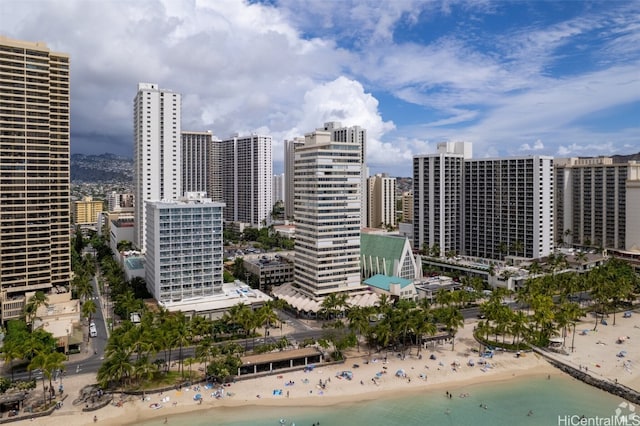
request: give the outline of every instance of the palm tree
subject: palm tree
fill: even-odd
[[[44,404],[46,404],[46,396],[47,392],[45,388],[45,378],[48,379],[51,387],[51,379],[55,370],[60,369],[64,369],[63,361],[67,358],[61,353],[53,350],[50,348],[47,350],[43,350],[39,351],[29,364],[27,368],[30,371],[37,369],[42,370],[43,400]]]
[[[83,271],[82,273],[75,275],[72,281],[72,285],[75,290],[77,299],[78,298],[82,303],[92,296],[93,296],[94,292],[93,287],[91,281],[91,277],[88,273]]]
[[[48,296],[44,292],[40,291],[36,291],[34,295],[30,297],[26,304],[24,309],[27,320],[27,322],[31,324],[31,330],[34,331],[35,320],[37,317],[37,313],[38,309],[42,306],[48,307]]]
[[[186,317],[183,312],[175,312],[171,317],[170,324],[177,343],[179,347],[179,357],[181,377],[182,377],[184,372],[183,351],[183,347],[189,344],[191,336],[190,333],[190,328]]]
[[[95,300],[87,300],[82,306],[82,316],[86,318],[90,324],[93,316],[97,311],[97,307],[94,301]]]
[[[128,383],[134,370],[134,366],[131,362],[130,353],[124,348],[119,348],[117,347],[106,356],[104,362],[99,369],[97,375],[97,379],[100,385],[104,388],[108,387],[110,383],[114,382],[119,384]]]
[[[451,306],[447,306],[449,307],[438,308],[435,315],[438,320],[444,325],[451,337],[452,341],[452,352],[455,348],[455,337],[459,328],[464,326],[464,318],[461,313],[457,308]]]
[[[264,325],[264,338],[266,339],[267,335],[269,334],[268,329],[271,324],[275,324],[280,319],[276,313],[273,309],[270,303],[267,303],[262,306],[256,311],[257,321],[262,325]]]
[[[493,328],[491,326],[489,321],[488,320],[486,321],[479,321],[477,325],[476,330],[478,336],[484,337],[485,341],[489,341],[489,335],[493,332]]]
[[[414,329],[417,336],[418,344],[418,350],[417,355],[420,355],[420,351],[423,345],[423,340],[425,334],[432,336],[436,334],[437,330],[436,324],[432,320],[430,312],[427,310],[420,309],[412,311]]]
[[[520,311],[515,311],[511,318],[511,323],[509,331],[513,336],[513,343],[516,344],[520,343],[520,337],[527,331],[528,317],[524,312],[519,310]]]
[[[364,334],[370,329],[369,316],[372,311],[371,307],[366,307],[354,306],[349,310],[347,314],[347,318],[349,322],[349,328],[357,334],[358,338],[357,349],[359,353],[360,347],[360,337]]]

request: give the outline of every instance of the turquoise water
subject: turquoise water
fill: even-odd
[[[515,378],[511,381],[498,383],[478,384],[457,388],[452,386],[451,393],[455,396],[449,400],[440,390],[396,398],[341,404],[325,407],[272,407],[252,406],[233,408],[218,408],[186,415],[169,416],[168,424],[190,426],[220,425],[231,426],[275,426],[280,424],[280,418],[286,419],[286,425],[309,426],[319,422],[322,426],[359,425],[376,426],[399,425],[407,426],[428,425],[471,425],[475,426],[514,425],[555,425],[559,426],[579,424],[579,417],[583,415],[588,418],[613,416],[622,399],[586,385],[567,376],[556,374],[549,381],[546,376],[523,379]],[[164,424],[164,417],[144,424],[151,426]],[[468,397],[460,398],[460,393],[469,393]]]

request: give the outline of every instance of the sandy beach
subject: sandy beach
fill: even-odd
[[[74,407],[71,403],[83,386],[94,382],[94,375],[73,375],[65,377],[65,389],[69,394],[68,403],[48,417],[32,420],[31,424],[64,424],[68,426],[92,424],[96,415],[97,423],[107,425],[135,424],[147,420],[218,407],[261,406],[326,406],[339,403],[361,401],[421,392],[439,390],[444,394],[450,390],[456,399],[465,394],[465,386],[483,382],[505,381],[532,375],[548,374],[552,376],[563,374],[538,355],[529,352],[518,358],[512,353],[496,352],[492,359],[485,359],[492,367],[484,368],[479,363],[478,345],[471,335],[476,322],[467,322],[456,338],[455,350],[451,351],[451,344],[431,345],[421,351],[422,359],[418,358],[416,347],[403,359],[395,352],[372,353],[370,358],[364,349],[350,352],[344,364],[317,367],[309,372],[297,371],[240,381],[224,388],[224,398],[216,398],[211,394],[217,389],[190,388],[149,395],[144,402],[141,397],[132,397],[120,407],[110,405],[94,412],[82,412],[80,407]],[[590,374],[618,381],[637,390],[640,380],[636,367],[640,359],[640,350],[635,342],[640,340],[640,329],[637,325],[640,314],[630,318],[617,317],[617,325],[599,326],[597,332],[581,332],[593,329],[593,321],[584,322],[577,327],[574,352],[567,355],[556,355],[557,359],[575,366],[585,366]],[[343,369],[353,372],[352,380],[336,377]],[[202,404],[193,399],[197,393],[202,394]],[[397,370],[403,370],[406,376],[401,378],[396,375]],[[571,333],[565,342],[570,353]],[[616,343],[620,336],[625,336],[625,343]],[[155,410],[149,406],[155,403],[163,406]],[[617,357],[621,350],[626,350],[625,357]],[[437,359],[429,359],[432,353]],[[475,365],[469,365],[471,359]]]

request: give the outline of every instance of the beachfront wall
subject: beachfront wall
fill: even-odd
[[[286,370],[296,368],[302,368],[321,363],[323,362],[323,355],[317,348],[304,348],[288,351],[247,356],[242,358],[242,365],[238,370],[237,376],[240,377],[251,375],[256,375],[275,372],[279,370]]]

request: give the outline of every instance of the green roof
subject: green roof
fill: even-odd
[[[386,291],[390,291],[390,284],[400,284],[400,288],[404,288],[412,283],[412,281],[399,277],[393,277],[387,276],[380,274],[378,274],[371,277],[364,281],[365,285],[375,287]]]
[[[400,259],[405,245],[406,237],[385,235],[372,234],[362,233],[360,239],[361,245],[360,249],[362,257],[368,258],[369,257],[381,259],[385,262],[386,270],[393,274],[394,262]]]

